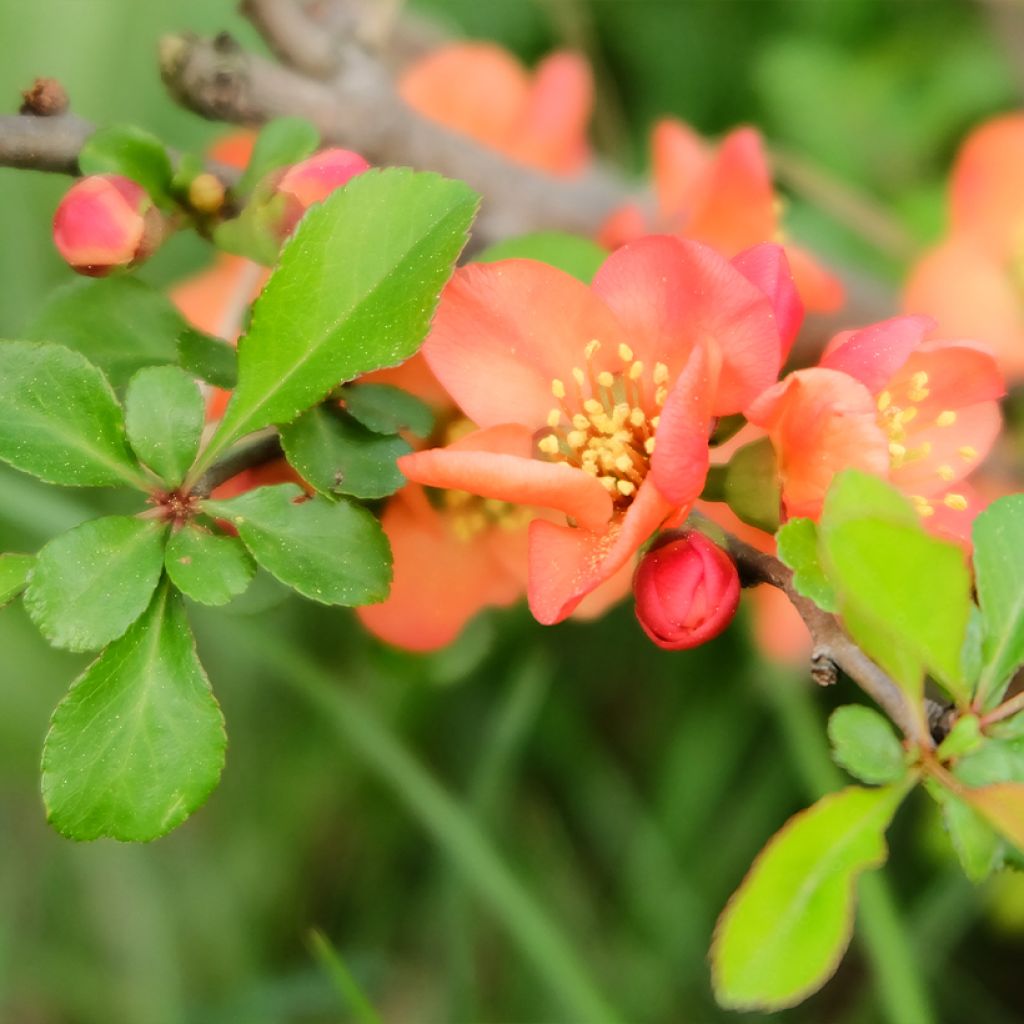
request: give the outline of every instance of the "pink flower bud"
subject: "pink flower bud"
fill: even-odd
[[[697,530],[667,533],[645,554],[637,568],[633,582],[636,614],[642,628],[657,645],[668,650],[682,650],[697,646],[717,636],[730,622],[738,605],[740,585],[736,567],[729,555]]]
[[[66,193],[55,212],[53,224],[54,242],[62,257],[76,272],[90,276],[103,276],[120,267],[129,267],[147,258],[161,242],[163,231],[163,218],[144,189],[136,183],[120,175],[106,174],[83,178]]]
[[[284,235],[289,234],[308,207],[327,198],[334,190],[346,184],[350,179],[368,169],[371,165],[359,154],[345,149],[334,148],[323,151],[288,168],[276,185],[276,192],[289,198],[287,214],[281,228]]]

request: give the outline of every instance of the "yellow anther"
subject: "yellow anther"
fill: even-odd
[[[650,437],[645,440],[644,444],[644,448],[648,455],[653,454],[655,447],[655,437]]]
[[[583,406],[585,412],[592,416],[598,416],[604,412],[603,404],[595,399],[591,398],[584,401]]]
[[[549,413],[547,419],[547,425],[552,428],[557,428],[561,422],[562,418],[562,412],[558,409],[552,409]]]
[[[932,517],[935,513],[935,509],[929,504],[925,504],[925,505],[917,508],[918,515],[924,518]]]
[[[902,424],[907,424],[914,420],[918,413],[918,410],[916,406],[909,406],[898,413],[897,419]]]
[[[656,415],[650,418],[650,424],[653,429],[657,429],[659,425],[660,419],[660,415]]]
[[[937,475],[944,481],[949,482],[953,480],[955,476],[955,472],[951,466],[947,464],[942,464],[937,469]]]
[[[921,517],[926,518],[934,514],[934,509],[929,501],[920,495],[912,495],[911,501],[916,511]]]
[[[613,494],[617,493],[617,480],[615,477],[608,475],[597,477],[601,483],[607,490]]]
[[[883,412],[891,406],[892,396],[889,391],[885,390],[878,395],[877,402],[877,408]]]
[[[664,387],[659,387],[656,392],[655,397],[655,402],[657,406],[661,407],[667,399],[668,393],[668,389]]]
[[[583,447],[587,443],[588,435],[587,431],[579,431],[575,430],[569,432],[567,436],[567,442],[570,447],[574,449],[578,449]]]
[[[630,481],[624,480],[618,480],[616,485],[618,492],[624,496],[630,496],[636,492],[636,485]]]
[[[508,509],[507,503],[499,499],[488,498],[483,500],[483,506],[486,511],[496,514],[500,514]]]
[[[572,424],[575,429],[585,431],[589,429],[590,425],[590,421],[587,417],[580,413],[575,413],[572,418]]]
[[[979,455],[976,449],[970,446],[963,446],[958,449],[958,454],[961,459],[968,462],[974,460]]]
[[[910,382],[906,393],[912,402],[917,402],[925,400],[929,396],[930,392],[928,387],[929,379],[927,372],[923,371],[918,371],[911,375]]]
[[[559,439],[554,435],[547,435],[538,441],[537,447],[542,452],[546,454],[553,455],[557,454],[560,449]]]
[[[566,389],[564,383],[559,379],[553,379],[551,386],[551,390],[554,397],[560,400],[566,398]]]
[[[950,410],[945,410],[940,413],[936,419],[936,424],[941,427],[944,427],[952,425],[956,422],[957,416],[957,412]]]
[[[661,385],[667,383],[669,376],[669,372],[668,367],[663,363],[659,362],[654,365],[653,378],[655,384]]]
[[[901,459],[906,456],[907,450],[905,446],[894,441],[889,443],[888,448],[890,455],[893,459]]]
[[[597,378],[598,384],[602,387],[610,389],[614,386],[614,377],[609,371],[603,371],[598,374]]]
[[[634,408],[630,413],[629,420],[632,426],[639,428],[644,425],[646,418],[642,409]]]
[[[583,372],[580,368],[576,367],[571,370],[573,378],[577,385],[582,387],[585,380],[585,376]]]
[[[630,380],[635,381],[642,376],[644,369],[644,365],[642,361],[633,362],[628,371],[628,376]]]
[[[581,467],[584,472],[596,477],[599,471],[596,461],[584,461]]]
[[[943,502],[948,508],[957,511],[963,511],[967,509],[968,505],[968,501],[964,495],[956,493],[949,493],[944,497]]]
[[[626,343],[620,343],[618,350],[618,354],[620,358],[624,363],[628,363],[632,362],[634,355],[633,351]]]
[[[614,461],[615,468],[622,472],[627,472],[633,468],[633,461],[628,454],[623,453],[617,456]]]
[[[589,361],[601,348],[600,342],[597,339],[593,339],[587,343],[584,350],[586,359]]]

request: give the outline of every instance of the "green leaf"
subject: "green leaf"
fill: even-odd
[[[79,354],[56,345],[0,341],[0,458],[17,468],[56,485],[128,485],[145,488],[145,481],[126,443],[122,411],[111,388],[100,371]]]
[[[827,496],[819,530],[823,560],[830,580],[839,593],[843,619],[854,638],[873,659],[893,673],[896,660],[903,668],[896,677],[915,703],[919,705],[925,666],[958,701],[968,701],[961,659],[971,605],[971,581],[961,548],[925,533],[908,501],[886,483],[865,474],[849,471],[839,475]]]
[[[1024,783],[1016,782],[1004,782],[962,791],[959,795],[965,800],[998,832],[1020,852],[1024,852]]]
[[[737,450],[728,463],[724,483],[725,500],[734,513],[745,522],[770,533],[778,529],[781,492],[776,456],[769,438],[763,438]]]
[[[998,703],[1015,671],[1024,659],[1024,495],[1016,494],[999,499],[979,514],[973,524],[974,568],[979,601],[985,624],[985,636],[983,644],[984,667],[978,687],[978,697],[986,707]]]
[[[1005,846],[1002,839],[986,820],[967,803],[951,793],[944,792],[941,800],[944,821],[955,851],[966,876],[973,882],[977,884],[983,881],[1002,864]]]
[[[319,205],[309,210],[285,246],[276,269],[254,306],[250,330],[239,343],[239,381],[220,427],[204,457],[204,466],[237,437],[266,425],[288,423],[339,384],[375,369],[399,363],[415,352],[426,333],[441,291],[466,240],[478,198],[466,185],[427,173],[391,169],[362,173]]]
[[[906,774],[907,769],[904,751],[888,720],[873,709],[860,705],[848,705],[836,709],[829,718],[828,729],[834,761],[864,783],[879,784],[896,782]]]
[[[188,326],[165,294],[133,277],[120,275],[99,280],[80,278],[51,293],[27,333],[27,339],[54,342],[79,352],[102,370],[116,389],[121,389],[136,372],[143,367],[177,362],[177,338]]]
[[[205,605],[217,606],[225,604],[246,591],[255,574],[256,565],[238,538],[215,534],[194,524],[186,526],[171,535],[165,553],[166,570],[171,582],[189,598]]]
[[[476,256],[474,262],[487,263],[505,259],[520,258],[537,260],[556,267],[589,284],[601,265],[608,256],[608,251],[590,239],[560,232],[539,232],[505,240],[492,245]]]
[[[81,841],[107,836],[121,841],[149,841],[173,829],[203,803],[217,783],[224,764],[226,740],[222,715],[195,651],[194,641],[180,600],[165,586],[155,595],[148,609],[120,640],[109,646],[75,683],[55,711],[42,755],[43,795],[49,821],[62,834]]]
[[[419,437],[428,437],[434,428],[434,413],[426,402],[399,388],[383,384],[361,383],[341,388],[340,398],[347,412],[371,431],[382,434],[392,434],[407,430]]]
[[[232,191],[239,196],[248,195],[270,172],[300,161],[312,154],[320,143],[319,134],[311,122],[295,117],[282,117],[269,122],[261,129],[254,145],[252,155],[243,176]]]
[[[386,599],[391,581],[391,557],[388,542],[376,519],[364,509],[344,501],[334,502],[319,497],[307,501],[298,485],[286,484],[255,489],[228,501],[205,501],[202,507],[208,514],[231,521],[260,566],[307,598],[321,603],[351,606],[378,602]]]
[[[15,554],[10,553],[0,555],[0,607],[5,606],[20,595],[27,585],[28,579],[36,561],[36,556],[25,554]]]
[[[778,558],[793,571],[793,585],[798,592],[813,601],[825,611],[834,612],[839,610],[838,599],[821,563],[819,553],[818,529],[812,519],[796,518],[783,525],[776,534]]]
[[[396,459],[412,450],[409,444],[398,436],[376,434],[339,410],[319,405],[280,430],[281,442],[288,461],[316,490],[325,495],[345,494],[366,499],[380,498],[393,493],[406,482],[396,464]]]
[[[980,721],[975,714],[966,714],[958,717],[936,751],[936,756],[942,761],[963,757],[972,752],[985,742],[985,737],[982,735]]]
[[[237,383],[237,353],[233,346],[219,339],[189,326],[180,334],[177,340],[179,360],[183,368],[195,376],[217,387],[227,390],[233,389]]]
[[[281,228],[288,200],[282,195],[271,195],[251,200],[238,216],[220,223],[214,230],[213,239],[218,248],[269,267],[273,266],[277,261],[282,242]]]
[[[121,635],[144,612],[157,585],[163,567],[165,527],[160,523],[124,516],[113,516],[89,521],[51,540],[41,549],[23,601],[32,619],[51,645],[75,651],[97,650]]]
[[[769,841],[719,919],[711,951],[714,990],[719,1003],[727,1008],[774,1010],[797,1004],[832,976],[849,942],[853,923],[856,878],[865,870],[882,865],[887,855],[884,833],[906,791],[905,785],[868,790],[854,786],[827,796],[793,818]]]
[[[130,179],[142,186],[158,204],[166,205],[170,202],[169,189],[173,173],[171,162],[165,147],[154,135],[132,125],[114,125],[98,130],[87,139],[79,154],[78,163],[82,175],[105,174],[117,174]]]
[[[170,488],[178,487],[197,455],[205,420],[205,403],[194,379],[180,367],[150,367],[141,371],[130,382],[125,398],[126,424],[128,439],[137,456]]]

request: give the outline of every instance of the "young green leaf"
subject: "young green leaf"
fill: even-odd
[[[307,598],[323,603],[349,606],[374,603],[386,599],[391,581],[391,557],[388,542],[376,519],[364,509],[344,501],[335,503],[320,497],[307,501],[298,485],[288,484],[258,488],[228,501],[204,501],[203,508],[208,514],[231,521],[260,566]]]
[[[261,129],[255,142],[250,160],[242,177],[232,191],[239,196],[246,196],[271,172],[302,160],[313,153],[319,144],[319,133],[309,121],[295,117],[282,117],[269,122]]]
[[[849,942],[853,923],[856,878],[864,871],[884,864],[887,854],[884,833],[907,790],[906,785],[874,789],[851,787],[829,795],[795,816],[769,841],[718,921],[711,951],[714,990],[719,1003],[727,1008],[774,1010],[794,1005],[823,984],[833,974]]]
[[[936,755],[939,760],[944,761],[954,758],[961,758],[975,751],[985,743],[985,738],[982,733],[980,721],[975,714],[965,714],[958,717],[936,751]]]
[[[828,733],[832,746],[833,759],[842,767],[864,783],[879,784],[896,782],[907,773],[904,751],[887,718],[872,709],[861,705],[848,705],[836,709],[829,718]]]
[[[129,441],[137,456],[170,488],[178,487],[197,455],[205,420],[205,403],[194,379],[180,367],[150,367],[139,372],[130,382],[125,397],[126,428]]]
[[[80,840],[109,837],[123,841],[149,841],[173,829],[200,806],[216,785],[223,767],[226,743],[223,719],[195,650],[194,641],[180,600],[166,585],[158,591],[144,615],[84,672],[55,710],[44,747],[42,763],[43,796],[49,821],[61,834]]]
[[[1024,659],[1024,495],[1016,494],[999,499],[978,515],[973,524],[974,566],[979,602],[985,623],[984,666],[978,686],[978,697],[987,707],[998,702],[1015,670]]]
[[[16,468],[51,483],[69,485],[128,485],[145,488],[145,480],[126,443],[122,410],[102,373],[82,356],[58,345],[0,341],[0,458]]]
[[[213,533],[196,525],[188,525],[172,534],[166,547],[165,562],[167,573],[172,583],[188,597],[202,604],[216,606],[225,604],[246,590],[255,574],[256,566],[244,546],[237,538]]]
[[[434,428],[434,415],[429,405],[413,395],[396,387],[384,384],[360,383],[341,388],[341,400],[347,412],[369,430],[382,434],[392,434],[407,430],[419,437],[428,437]]]
[[[163,524],[125,516],[113,516],[89,521],[51,540],[41,549],[24,598],[25,608],[43,635],[52,645],[75,651],[97,650],[123,634],[147,607],[162,573],[166,530]]]
[[[220,223],[214,230],[213,239],[218,249],[236,255],[271,268],[277,261],[282,242],[280,230],[287,204],[285,196],[271,193],[252,200],[244,207],[239,215]]]
[[[28,340],[54,342],[81,353],[105,374],[114,388],[121,389],[136,372],[146,366],[177,363],[177,338],[188,326],[166,295],[134,277],[121,276],[102,279],[79,278],[51,293],[27,333]]]
[[[165,205],[170,202],[169,191],[173,172],[171,162],[165,147],[157,137],[133,125],[113,125],[98,130],[87,139],[79,153],[78,162],[81,173],[87,175],[112,173],[127,177],[143,187],[158,204]]]
[[[837,612],[839,607],[837,597],[820,561],[818,531],[813,519],[797,518],[789,521],[780,528],[776,535],[778,558],[793,571],[793,585],[799,593],[812,600],[825,611]]]
[[[949,792],[943,791],[941,798],[943,818],[953,846],[967,879],[977,884],[985,880],[1003,862],[1004,842],[986,820],[966,802]]]
[[[5,606],[21,594],[27,584],[29,576],[35,564],[36,559],[34,555],[9,553],[0,555],[0,607]]]
[[[237,383],[237,354],[234,347],[219,339],[189,326],[180,334],[177,340],[179,361],[182,367],[195,376],[217,387],[228,390],[233,389]]]
[[[518,258],[538,260],[560,269],[589,284],[608,254],[607,250],[592,240],[574,235],[552,231],[534,233],[505,240],[494,244],[476,256],[474,262],[487,263],[505,259]]]
[[[1004,782],[971,789],[964,789],[959,795],[965,800],[1005,838],[1016,847],[1018,851],[1024,852],[1024,782]]]
[[[732,510],[742,521],[772,533],[778,528],[781,492],[776,455],[769,439],[763,438],[738,449],[727,465],[724,482],[724,498]]]
[[[316,490],[325,495],[345,494],[365,499],[381,498],[393,493],[405,483],[405,479],[397,467],[395,460],[413,449],[399,436],[375,434],[341,411],[318,406],[303,414],[291,424],[280,429],[282,447],[289,462]]]
[[[364,172],[307,213],[280,255],[279,265],[255,304],[250,329],[239,345],[239,380],[220,427],[203,458],[206,465],[238,436],[269,424],[288,423],[342,382],[410,357],[424,338],[441,291],[466,240],[477,206],[477,196],[464,184],[427,173],[390,169]]]

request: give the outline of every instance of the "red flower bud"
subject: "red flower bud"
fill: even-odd
[[[633,585],[637,618],[647,635],[660,647],[671,650],[681,650],[697,646],[717,636],[730,622],[738,605],[740,586],[735,564],[727,553],[697,530],[665,534],[641,559],[634,576]]]
[[[288,235],[308,207],[327,198],[334,190],[346,184],[350,179],[368,169],[371,165],[359,154],[345,149],[334,148],[323,151],[288,168],[276,185],[276,192],[289,198],[288,210],[281,228],[283,234]]]
[[[163,218],[144,189],[136,183],[120,175],[106,174],[83,178],[66,193],[55,212],[53,224],[54,242],[61,255],[75,271],[90,276],[103,276],[120,267],[129,267],[147,258],[160,243],[163,233]]]

